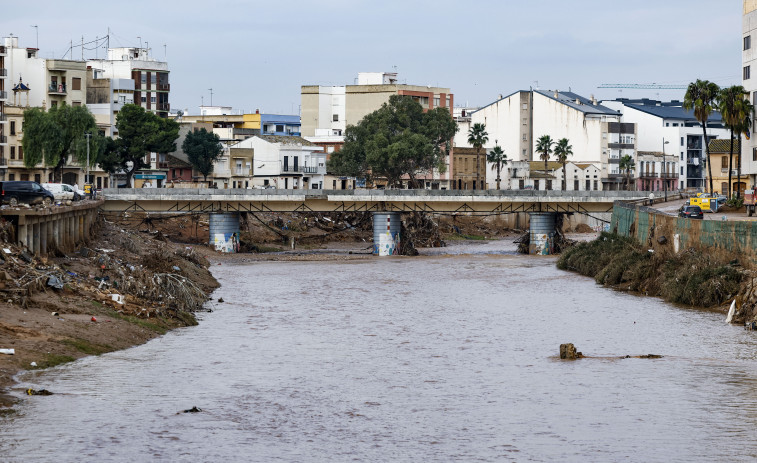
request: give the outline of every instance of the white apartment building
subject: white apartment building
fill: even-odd
[[[637,160],[637,177],[643,174],[647,178],[674,178],[678,181],[674,189],[685,189],[702,190],[705,185],[706,171],[706,150],[704,149],[702,127],[694,116],[693,111],[685,111],[681,101],[664,102],[647,99],[630,100],[626,99],[602,101],[603,105],[622,112],[624,121],[636,124],[638,131],[637,149],[645,154],[644,159]],[[722,118],[718,112],[712,112],[707,123],[707,134],[710,139],[730,137],[729,131],[723,127]],[[650,159],[648,154],[654,154],[658,159]],[[661,160],[664,152],[665,160]]]
[[[253,176],[249,187],[256,188],[301,189],[323,189],[326,172],[326,156],[321,147],[309,142],[303,138],[295,136],[275,136],[263,135],[248,138],[236,144],[230,146],[214,170],[220,175],[230,170],[232,175]],[[247,155],[251,160],[251,166],[246,165]],[[236,158],[234,152],[241,153]]]
[[[753,79],[750,74],[753,69],[757,72],[757,53],[754,47],[757,47],[757,0],[744,0],[743,5],[742,32],[742,85],[750,95],[752,103],[757,105],[757,74]],[[757,119],[753,114],[752,119],[753,124],[751,132],[752,135],[748,141],[745,136],[741,138],[742,154],[742,173],[748,177],[747,188],[753,188],[757,183],[757,136],[753,135],[757,132]],[[751,44],[755,40],[755,46]]]
[[[520,161],[539,161],[539,156],[536,152],[536,142],[542,135],[549,135],[555,142],[565,137],[569,140],[573,153],[569,161],[578,164],[595,163],[602,166],[602,172],[597,185],[600,189],[620,189],[621,175],[617,167],[620,158],[627,154],[635,158],[635,125],[622,123],[620,114],[615,110],[599,104],[595,98],[586,98],[571,92],[527,90],[512,93],[472,113],[470,125],[481,123],[485,125],[489,140],[485,148],[487,152],[496,145],[501,146],[510,159]],[[487,175],[486,182],[490,188],[496,181],[490,165],[486,169]],[[455,140],[462,142],[461,137]]]
[[[120,48],[109,48],[107,52],[107,59],[87,60],[87,66],[97,71],[97,78],[110,79],[131,79],[134,83],[133,102],[163,117],[167,117],[170,110],[169,95],[170,91],[168,63],[156,59],[150,56],[151,49],[147,48],[137,48],[124,47]]]
[[[346,86],[302,86],[301,131],[303,137],[315,137],[320,138],[343,137],[346,126]]]
[[[125,104],[134,104],[134,83],[133,79],[103,78],[101,70],[92,69],[88,76],[86,104],[96,120],[97,124],[106,136],[117,136],[118,132],[116,128],[116,116]]]

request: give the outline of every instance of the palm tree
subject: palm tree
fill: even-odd
[[[619,161],[619,168],[621,171],[625,171],[625,180],[626,190],[629,190],[630,178],[630,172],[635,169],[635,162],[632,157],[633,156],[628,155],[624,155]]]
[[[489,153],[487,157],[487,161],[493,164],[492,169],[497,171],[496,186],[497,190],[501,189],[500,188],[500,182],[501,180],[500,175],[501,169],[509,160],[504,152],[500,146],[496,145]]]
[[[754,110],[754,106],[749,100],[747,92],[739,103],[740,124],[737,124],[734,129],[736,133],[736,138],[741,141],[741,135],[745,134],[749,137],[753,119]],[[739,147],[737,170],[737,185],[741,186],[740,181],[741,173],[742,145],[740,142]],[[736,198],[740,198],[741,188],[736,189]]]
[[[706,129],[707,121],[716,104],[719,90],[719,85],[705,80],[704,81],[697,79],[697,81],[689,84],[684,99],[683,107],[686,111],[694,109],[694,116],[702,125],[705,146],[709,180],[709,192],[712,193],[713,189],[712,169],[710,159],[709,146]]]
[[[536,152],[540,154],[540,159],[544,160],[544,171],[546,176],[548,169],[548,162],[550,154],[552,154],[552,146],[554,145],[554,141],[552,139],[549,135],[542,135],[537,141],[536,148]]]
[[[468,136],[468,143],[476,149],[476,185],[480,185],[480,150],[488,141],[488,134],[486,131],[485,124],[480,123],[476,123],[469,129]]]
[[[567,138],[561,138],[557,143],[554,149],[554,154],[557,159],[562,165],[563,174],[562,185],[562,190],[564,191],[567,189],[566,184],[566,163],[569,156],[573,155],[572,148]]]
[[[741,125],[743,117],[741,113],[741,103],[744,99],[744,96],[748,94],[742,85],[734,85],[730,87],[720,89],[718,96],[718,108],[720,112],[725,126],[730,129],[730,147],[728,169],[729,169],[727,198],[731,198],[732,192],[733,150],[735,137],[734,136],[737,126]]]

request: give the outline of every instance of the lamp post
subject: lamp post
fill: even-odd
[[[89,177],[90,155],[90,143],[91,133],[87,132],[85,135],[87,139],[87,158],[85,170],[85,186],[89,181]],[[91,194],[91,187],[90,189],[90,196]]]
[[[663,143],[662,147],[663,149],[663,153],[662,164],[664,173],[663,174],[663,187],[665,199],[665,202],[667,202],[667,166],[665,152],[665,145],[670,143],[669,142],[668,140],[667,142],[663,136]]]

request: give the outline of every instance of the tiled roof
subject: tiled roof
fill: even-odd
[[[467,147],[454,147],[453,150],[453,155],[474,155],[476,154],[476,150],[475,148]],[[486,154],[486,149],[482,147],[481,150],[481,154],[482,156]]]
[[[167,163],[169,167],[182,168],[192,168],[192,165],[188,162],[178,158],[169,154],[166,159],[167,159]]]
[[[709,149],[710,153],[730,153],[731,147],[731,139],[716,139],[709,142]],[[740,153],[740,140],[736,139],[733,144],[733,153]]]
[[[278,143],[286,145],[318,146],[317,145],[299,136],[288,136],[266,135],[256,135],[260,138],[270,143]]]
[[[544,161],[530,161],[529,166],[531,171],[544,171]],[[562,168],[562,164],[558,162],[554,161],[547,161],[548,170],[557,170]]]

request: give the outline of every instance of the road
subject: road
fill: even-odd
[[[705,220],[716,220],[739,221],[757,221],[757,216],[752,217],[748,217],[744,209],[743,208],[737,211],[720,211],[715,213],[705,212],[704,217]],[[683,205],[688,203],[688,200],[676,199],[656,204],[652,207],[660,211],[677,216],[678,211]]]

